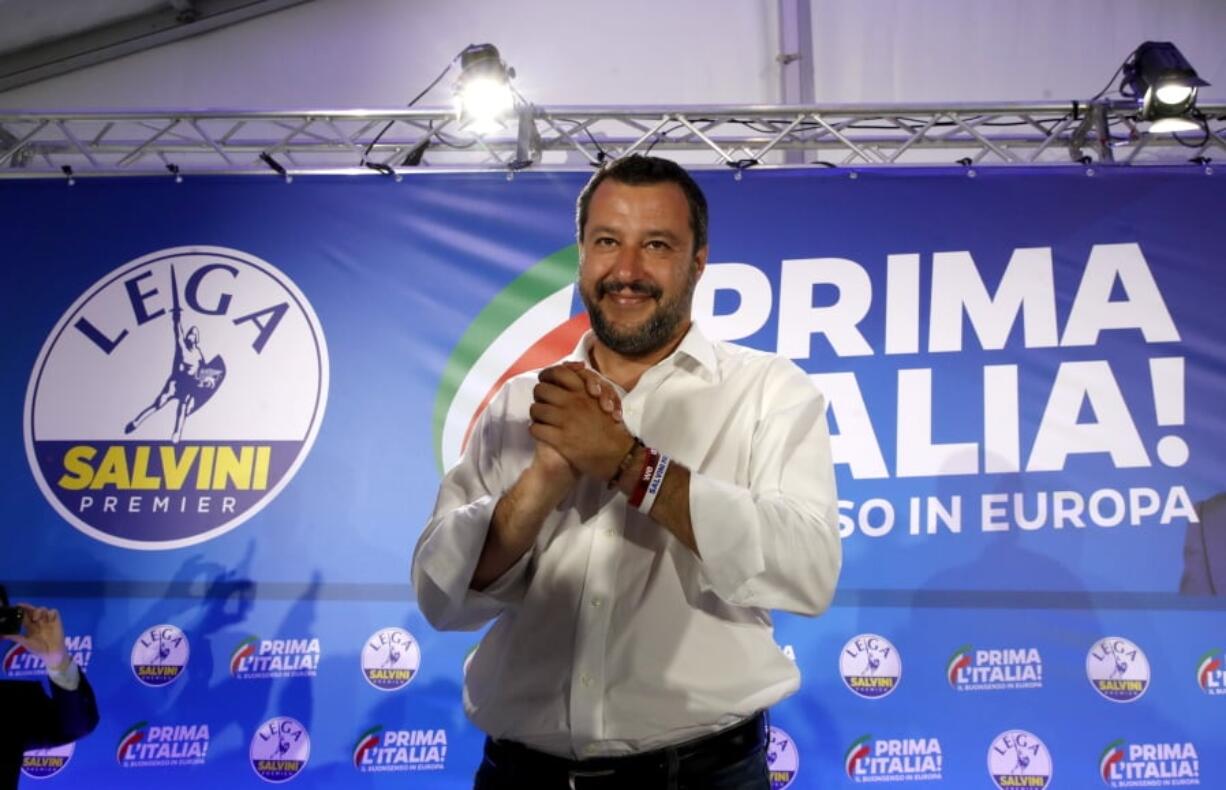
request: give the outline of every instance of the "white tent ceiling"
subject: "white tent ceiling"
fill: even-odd
[[[57,2],[42,0],[0,0],[0,54],[5,54],[80,33],[151,12],[160,8],[168,8],[171,4],[165,0],[64,0]]]
[[[782,72],[789,67],[808,70],[816,103],[964,102],[1084,99],[1094,94],[1133,48],[1146,39],[1174,40],[1212,87],[1202,92],[1202,100],[1226,98],[1226,2],[1215,0],[1036,0],[990,3],[976,0],[553,0],[104,0],[0,0],[0,79],[19,54],[25,61],[102,41],[105,33],[163,24],[191,37],[145,36],[123,57],[84,59],[85,67],[10,88],[0,82],[0,109],[181,107],[276,108],[403,107],[465,44],[495,42],[518,72],[519,89],[540,105],[767,104],[796,102],[782,90]],[[800,4],[810,9],[810,24],[792,34],[807,34],[814,55],[806,62],[781,64],[780,20],[794,19],[782,10]],[[244,9],[254,15],[222,28],[172,22],[186,9],[214,19]],[[443,84],[421,103],[436,106],[448,101]]]

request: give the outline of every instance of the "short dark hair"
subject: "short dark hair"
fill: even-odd
[[[578,240],[582,242],[591,200],[597,188],[607,179],[633,186],[673,183],[680,187],[684,194],[689,208],[690,227],[694,238],[693,253],[707,246],[708,240],[708,208],[706,198],[698,185],[686,170],[671,160],[645,155],[636,154],[607,162],[595,173],[582,190],[577,201],[576,219]]]

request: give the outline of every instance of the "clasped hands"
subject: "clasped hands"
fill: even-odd
[[[581,474],[603,481],[612,479],[617,474],[620,462],[634,446],[634,439],[621,422],[621,402],[613,385],[597,373],[578,362],[566,362],[544,369],[539,375],[530,412],[531,421],[530,432],[536,443],[533,464],[549,474],[557,484],[571,487]]]

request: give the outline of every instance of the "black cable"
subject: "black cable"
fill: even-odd
[[[662,141],[667,135],[680,128],[684,128],[685,124],[677,123],[672,126],[657,132],[654,141],[645,149],[644,154],[650,154],[654,147]],[[703,122],[703,119],[694,119],[695,122]]]
[[[583,129],[586,135],[597,151],[597,157],[598,163],[603,163],[604,160],[608,158],[608,154],[592,134],[589,127],[585,125]]]
[[[1093,102],[1105,95],[1115,81],[1116,77],[1119,76],[1135,55],[1135,49],[1120,65],[1109,79],[1102,89],[1087,101],[1087,103]],[[1130,94],[1124,92],[1122,81],[1120,85],[1117,89],[1120,94],[1126,96],[1130,96]]]
[[[1192,143],[1186,142],[1180,137],[1178,133],[1172,133],[1172,137],[1182,146],[1196,148],[1202,148],[1206,146],[1211,138],[1207,117],[1197,109],[1193,108],[1187,113],[1194,117],[1199,123],[1203,132],[1203,139],[1198,143]]]
[[[594,136],[591,131],[588,125],[576,119],[559,117],[555,120],[564,123],[572,124],[573,126],[569,133],[572,135],[581,128],[597,152],[596,161],[589,163],[594,167],[600,167],[611,157],[608,153]]]
[[[477,141],[476,139],[469,140],[467,143],[460,143],[454,138],[445,137],[440,131],[433,130],[433,126],[431,121],[430,125],[431,135],[441,143],[447,147],[462,150],[470,148],[476,145]]]
[[[409,102],[405,107],[411,107],[418,101],[435,87],[451,69],[457,59],[453,58],[430,84]],[[395,120],[389,120],[363,152],[361,161],[361,165],[370,167],[367,159],[370,153],[374,147],[395,122]],[[379,170],[383,172],[380,168],[372,168]]]
[[[259,154],[259,159],[267,165],[279,175],[283,177],[288,177],[288,171],[267,152],[263,152]]]

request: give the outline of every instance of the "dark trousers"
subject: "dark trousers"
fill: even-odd
[[[517,743],[487,739],[484,757],[475,777],[474,790],[626,790],[770,790],[766,756],[767,743],[765,717],[761,713],[746,722],[719,733],[682,744],[635,755],[575,761],[544,754]]]

